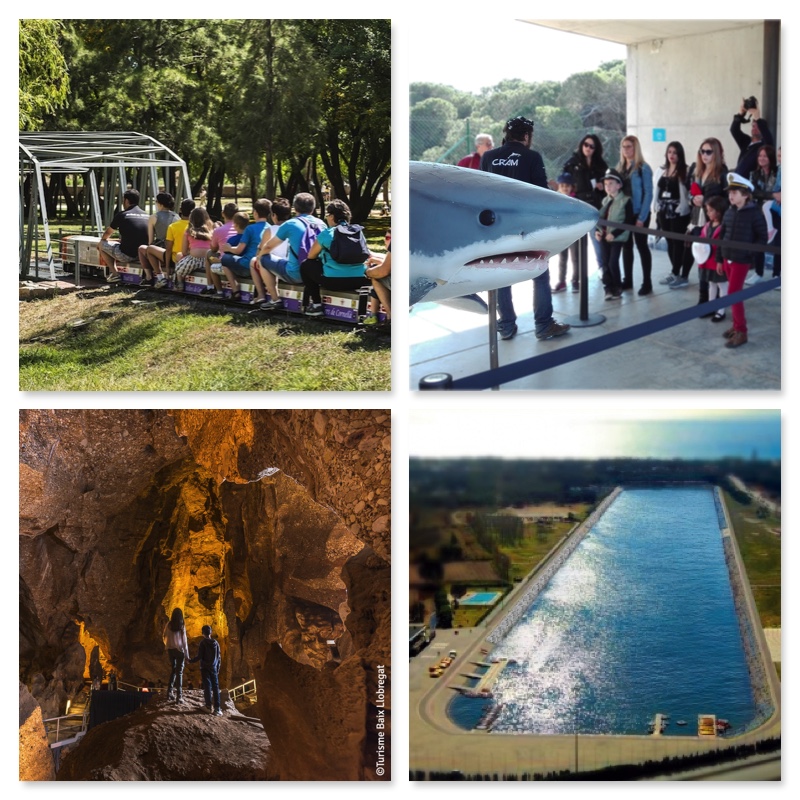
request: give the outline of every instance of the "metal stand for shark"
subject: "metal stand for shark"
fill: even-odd
[[[578,266],[580,282],[579,312],[578,316],[567,317],[564,321],[574,328],[597,326],[606,321],[606,316],[598,313],[589,314],[588,305],[588,240],[585,235],[578,242]]]
[[[410,305],[426,300],[489,314],[490,369],[498,369],[496,289],[540,276],[549,269],[549,258],[580,238],[581,305],[579,318],[568,322],[576,327],[600,324],[606,318],[588,313],[586,241],[583,237],[596,224],[598,213],[591,205],[555,192],[499,175],[442,164],[410,162],[410,246],[409,271]],[[423,377],[419,388],[424,390],[448,388],[453,378],[446,372]],[[482,291],[489,292],[489,308],[477,294]]]

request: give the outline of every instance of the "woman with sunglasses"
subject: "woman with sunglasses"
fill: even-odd
[[[651,167],[644,161],[640,143],[636,136],[630,135],[623,138],[620,147],[620,159],[617,169],[625,182],[624,193],[631,198],[637,227],[648,228],[653,198],[653,175]],[[634,243],[639,253],[642,269],[642,284],[638,292],[640,296],[652,294],[651,272],[652,268],[652,256],[649,249],[647,233],[634,233],[623,245],[623,268],[624,274],[622,286],[623,290],[633,288],[633,253]]]
[[[571,173],[575,186],[575,197],[599,209],[602,204],[605,194],[603,182],[608,166],[603,157],[603,148],[599,137],[592,132],[584,136],[580,142],[577,149],[563,166],[562,173]],[[604,269],[602,260],[603,252],[599,243],[594,236],[586,235],[592,241],[595,251],[596,259],[602,273]],[[573,282],[573,291],[578,291],[578,285]]]
[[[591,133],[583,137],[577,149],[564,165],[562,172],[567,172],[571,174],[575,182],[575,197],[599,209],[604,196],[603,181],[608,166],[603,157],[603,150],[601,141],[595,134]]]
[[[724,150],[720,141],[712,136],[703,141],[698,150],[696,162],[691,165],[687,179],[690,197],[691,215],[687,232],[697,234],[706,221],[704,206],[708,199],[714,196],[725,196],[728,170],[724,160]],[[688,278],[694,259],[690,245],[687,241],[684,245],[684,254],[680,276],[670,275],[660,281],[661,285],[668,285],[672,289],[679,289],[688,286]]]

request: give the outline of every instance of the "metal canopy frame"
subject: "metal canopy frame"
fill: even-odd
[[[46,256],[51,279],[55,279],[54,258],[48,218],[43,176],[48,173],[81,174],[88,183],[93,224],[99,237],[111,221],[116,209],[122,208],[122,199],[128,183],[139,191],[143,208],[155,208],[155,198],[160,189],[171,184],[167,179],[170,168],[177,170],[175,197],[191,194],[186,163],[167,147],[148,135],[134,132],[66,132],[19,132],[19,149],[20,235],[19,239],[20,275],[26,275],[29,269],[34,238],[38,238],[38,226],[41,219],[46,245]],[[30,193],[26,199],[25,182],[30,177]],[[27,221],[24,213],[27,198],[29,210]],[[104,187],[101,206],[100,186]]]

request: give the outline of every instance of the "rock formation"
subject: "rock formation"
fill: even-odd
[[[40,781],[55,780],[54,764],[48,744],[43,723],[41,709],[30,693],[25,685],[20,682],[19,709],[19,780],[24,781]]]
[[[204,712],[201,690],[185,692],[184,702],[179,708],[162,694],[155,694],[148,704],[129,715],[106,723],[88,732],[79,746],[67,754],[58,773],[58,781],[83,780],[262,780],[268,779],[269,743],[261,725],[240,714],[228,703],[223,717],[216,717]]]
[[[65,701],[79,692],[90,669],[115,669],[120,681],[138,685],[143,678],[166,682],[170,673],[160,634],[173,607],[183,608],[193,654],[203,625],[211,623],[223,654],[221,685],[231,687],[257,676],[259,712],[273,749],[269,777],[301,779],[366,779],[375,777],[376,673],[380,664],[390,676],[390,419],[387,410],[36,411],[20,412],[20,675],[49,717],[64,713]],[[315,761],[299,743],[314,740]]]

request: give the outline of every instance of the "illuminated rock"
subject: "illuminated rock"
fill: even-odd
[[[120,681],[140,685],[143,678],[166,684],[170,671],[160,635],[173,607],[183,608],[192,654],[196,651],[202,625],[211,624],[224,656],[220,684],[231,688],[261,671],[258,708],[277,755],[271,768],[273,777],[300,777],[304,760],[291,761],[292,746],[327,725],[331,743],[342,742],[330,771],[354,779],[369,777],[374,758],[369,720],[374,699],[375,663],[389,661],[390,431],[389,412],[369,410],[204,411],[32,410],[20,414],[20,676],[55,709],[80,689],[93,648],[97,664],[115,669]],[[304,675],[293,714],[290,703],[270,704],[281,691],[268,667],[276,650],[293,666],[282,671],[288,682]],[[342,718],[343,695],[360,698],[353,711]],[[319,774],[306,759],[306,779],[334,778]],[[199,684],[199,673],[186,672],[184,678]],[[269,715],[281,716],[280,729],[270,722]]]

